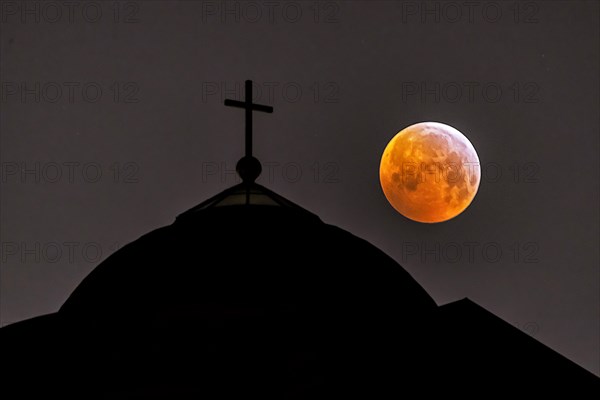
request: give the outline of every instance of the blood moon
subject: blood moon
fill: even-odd
[[[471,203],[477,192],[480,182],[481,172],[478,155],[469,140],[455,128],[439,122],[421,122],[403,129],[392,138],[384,150],[380,164],[380,182],[384,193],[388,201],[399,213],[412,220],[425,223],[435,223],[448,220],[463,212]]]

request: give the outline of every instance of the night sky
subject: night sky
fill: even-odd
[[[102,260],[119,248],[153,229],[172,223],[178,214],[237,182],[234,165],[243,154],[244,111],[222,106],[225,97],[243,99],[244,79],[254,80],[255,102],[274,106],[274,114],[254,114],[254,153],[264,166],[258,182],[319,215],[324,222],[342,227],[380,248],[402,265],[440,305],[467,297],[591,371],[600,375],[599,176],[599,3],[595,1],[473,2],[354,1],[346,2],[131,1],[133,2],[0,2],[1,159],[1,325],[56,311],[78,284]],[[379,159],[389,140],[402,128],[421,121],[441,121],[462,131],[478,151],[483,177],[473,204],[458,217],[440,224],[419,224],[399,215],[388,203],[379,184]]]

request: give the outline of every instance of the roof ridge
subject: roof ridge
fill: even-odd
[[[295,210],[315,216],[316,215],[295,203],[267,188],[254,182],[243,182],[227,189],[211,197],[197,205],[178,215],[175,220],[179,220],[194,215],[198,212],[216,207],[233,206],[278,206]]]

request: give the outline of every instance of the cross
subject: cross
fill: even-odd
[[[252,103],[252,80],[245,80],[245,101],[240,101],[228,99],[225,99],[224,104],[226,106],[236,107],[245,109],[245,157],[252,157],[252,111],[259,111],[269,113],[273,113],[273,107],[269,106]]]

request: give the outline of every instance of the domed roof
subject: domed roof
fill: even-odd
[[[345,231],[322,222],[318,217],[279,195],[255,183],[261,171],[260,162],[252,156],[252,111],[272,113],[273,107],[252,103],[252,81],[245,82],[245,101],[225,99],[225,105],[243,108],[246,116],[245,155],[235,166],[243,182],[221,193],[180,215],[172,225],[155,230],[116,252],[93,271],[71,295],[60,311],[93,318],[103,317],[131,325],[136,320],[172,313],[179,308],[204,309],[207,304],[280,313],[290,309],[295,313],[317,315],[348,315],[371,318],[398,313],[407,316],[435,309],[435,303],[410,275],[389,257],[370,244]]]
[[[222,304],[278,310],[291,308],[313,313],[341,312],[375,314],[394,312],[407,315],[435,308],[435,303],[417,282],[397,263],[374,246],[342,229],[324,223],[315,215],[255,183],[248,185],[242,184],[227,190],[179,216],[173,224],[153,231],[115,252],[86,277],[61,308],[60,312],[111,318],[154,315],[162,310],[191,305]],[[247,195],[258,201],[234,201]]]

